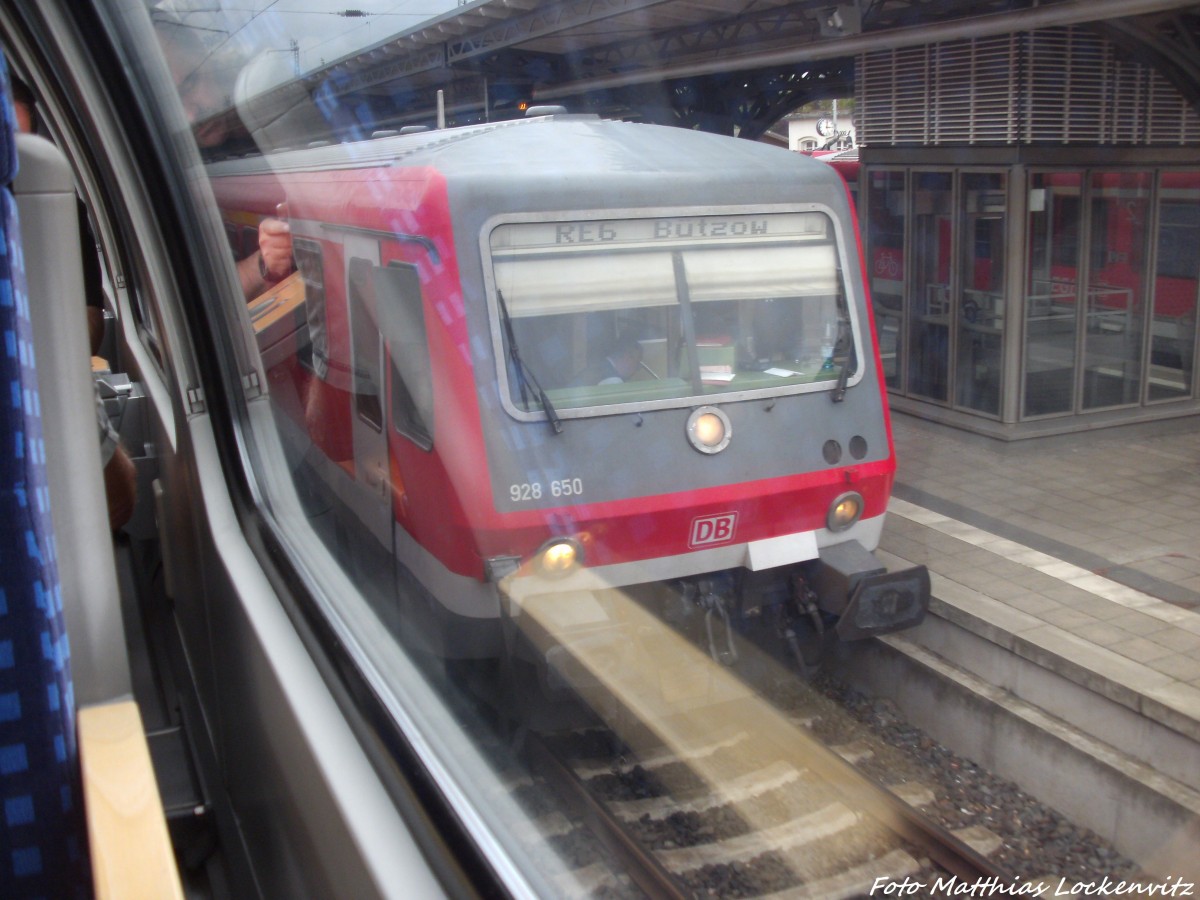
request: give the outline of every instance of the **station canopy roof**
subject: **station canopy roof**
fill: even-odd
[[[650,87],[701,85],[707,91],[731,90],[729,79],[770,72],[813,78],[809,98],[849,95],[855,56],[869,50],[1066,25],[1090,24],[1108,31],[1109,37],[1145,52],[1193,99],[1200,95],[1200,63],[1194,50],[1200,40],[1200,7],[1175,0],[857,0],[842,3],[816,0],[477,0],[286,80],[244,72],[237,93],[239,111],[254,127],[277,120],[306,96],[341,99],[345,106],[371,110],[369,127],[382,129],[432,123],[440,101],[451,122],[514,117],[530,105],[561,104],[571,110],[645,119],[645,91]],[[368,14],[350,9],[341,14]]]

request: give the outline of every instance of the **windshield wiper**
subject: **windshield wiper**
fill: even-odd
[[[532,391],[542,407],[555,433],[561,433],[563,429],[561,421],[547,395],[531,372],[527,368],[520,356],[510,315],[501,291],[497,290],[497,294],[509,355],[520,387],[522,404],[529,408],[528,391]]]
[[[839,371],[837,381],[834,390],[831,395],[831,401],[835,403],[842,402],[845,396],[852,362],[857,358],[853,341],[851,339],[846,358]]]
[[[835,403],[843,402],[845,396],[852,363],[856,363],[856,350],[853,331],[850,322],[849,312],[844,296],[839,296],[838,301],[839,321],[838,325],[839,337],[839,343],[844,340],[848,345],[845,359],[839,370],[835,387],[831,395],[831,401]]]

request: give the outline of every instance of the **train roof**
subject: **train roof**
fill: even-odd
[[[830,170],[797,153],[759,143],[675,127],[631,123],[585,115],[555,114],[475,126],[392,135],[359,142],[320,146],[214,163],[208,167],[212,176],[369,168],[393,165],[432,166],[449,179],[503,179],[508,182],[549,182],[561,177],[584,174],[595,181],[636,176],[654,178],[673,173],[701,179],[753,179],[778,174],[785,166],[794,178],[810,183],[829,183]]]

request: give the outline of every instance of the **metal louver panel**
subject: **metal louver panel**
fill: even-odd
[[[1200,115],[1166,79],[1156,75],[1149,84],[1145,102],[1146,114],[1146,125],[1143,139],[1145,144],[1192,146],[1200,145]]]
[[[930,93],[927,67],[928,47],[915,47],[864,53],[856,61],[855,115],[856,143],[860,146],[882,146],[913,143],[929,144],[929,137],[925,130],[928,97]]]
[[[856,63],[856,137],[861,146],[1049,143],[1067,145],[1200,144],[1200,118],[1166,79],[1153,69],[1120,57],[1111,44],[1084,29],[1060,28],[864,53]]]
[[[1026,143],[1104,144],[1105,118],[1115,113],[1107,104],[1107,76],[1110,60],[1106,45],[1091,35],[1072,29],[1055,29],[1023,35],[1027,50],[1023,86],[1027,97],[1026,114],[1022,130],[1022,141]]]
[[[1012,88],[1016,81],[1014,70],[1018,59],[1016,36],[1010,35],[983,40],[956,42],[937,45],[933,56],[934,66],[933,72],[937,95],[934,103],[933,130],[936,143],[1012,143],[1017,137]]]

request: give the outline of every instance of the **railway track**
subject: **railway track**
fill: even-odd
[[[636,638],[624,643],[578,641],[559,673],[603,723],[587,733],[571,732],[526,740],[527,771],[538,774],[529,796],[551,791],[563,805],[540,822],[541,840],[548,840],[573,870],[574,893],[607,897],[852,897],[870,895],[872,888],[909,880],[929,885],[1014,884],[1014,880],[961,840],[919,812],[920,791],[890,790],[871,780],[853,764],[863,752],[857,745],[826,747],[811,726],[829,709],[769,700],[763,684],[796,685],[795,676],[769,659],[749,660],[754,648],[741,644],[741,677],[700,648],[664,629],[640,604],[624,607],[626,633]]]
[[[594,894],[663,897],[729,896],[809,897],[832,898],[869,895],[876,884],[910,881],[928,885],[983,882],[1012,884],[1011,878],[962,841],[927,820],[911,802],[859,773],[847,759],[861,752],[857,747],[825,748],[799,723],[787,759],[758,735],[720,728],[684,749],[677,747],[633,758],[611,733],[567,734],[528,741],[532,766],[572,811],[567,817],[577,841],[595,840],[606,849],[610,863],[596,863],[580,880]],[[729,710],[712,709],[717,721]]]

